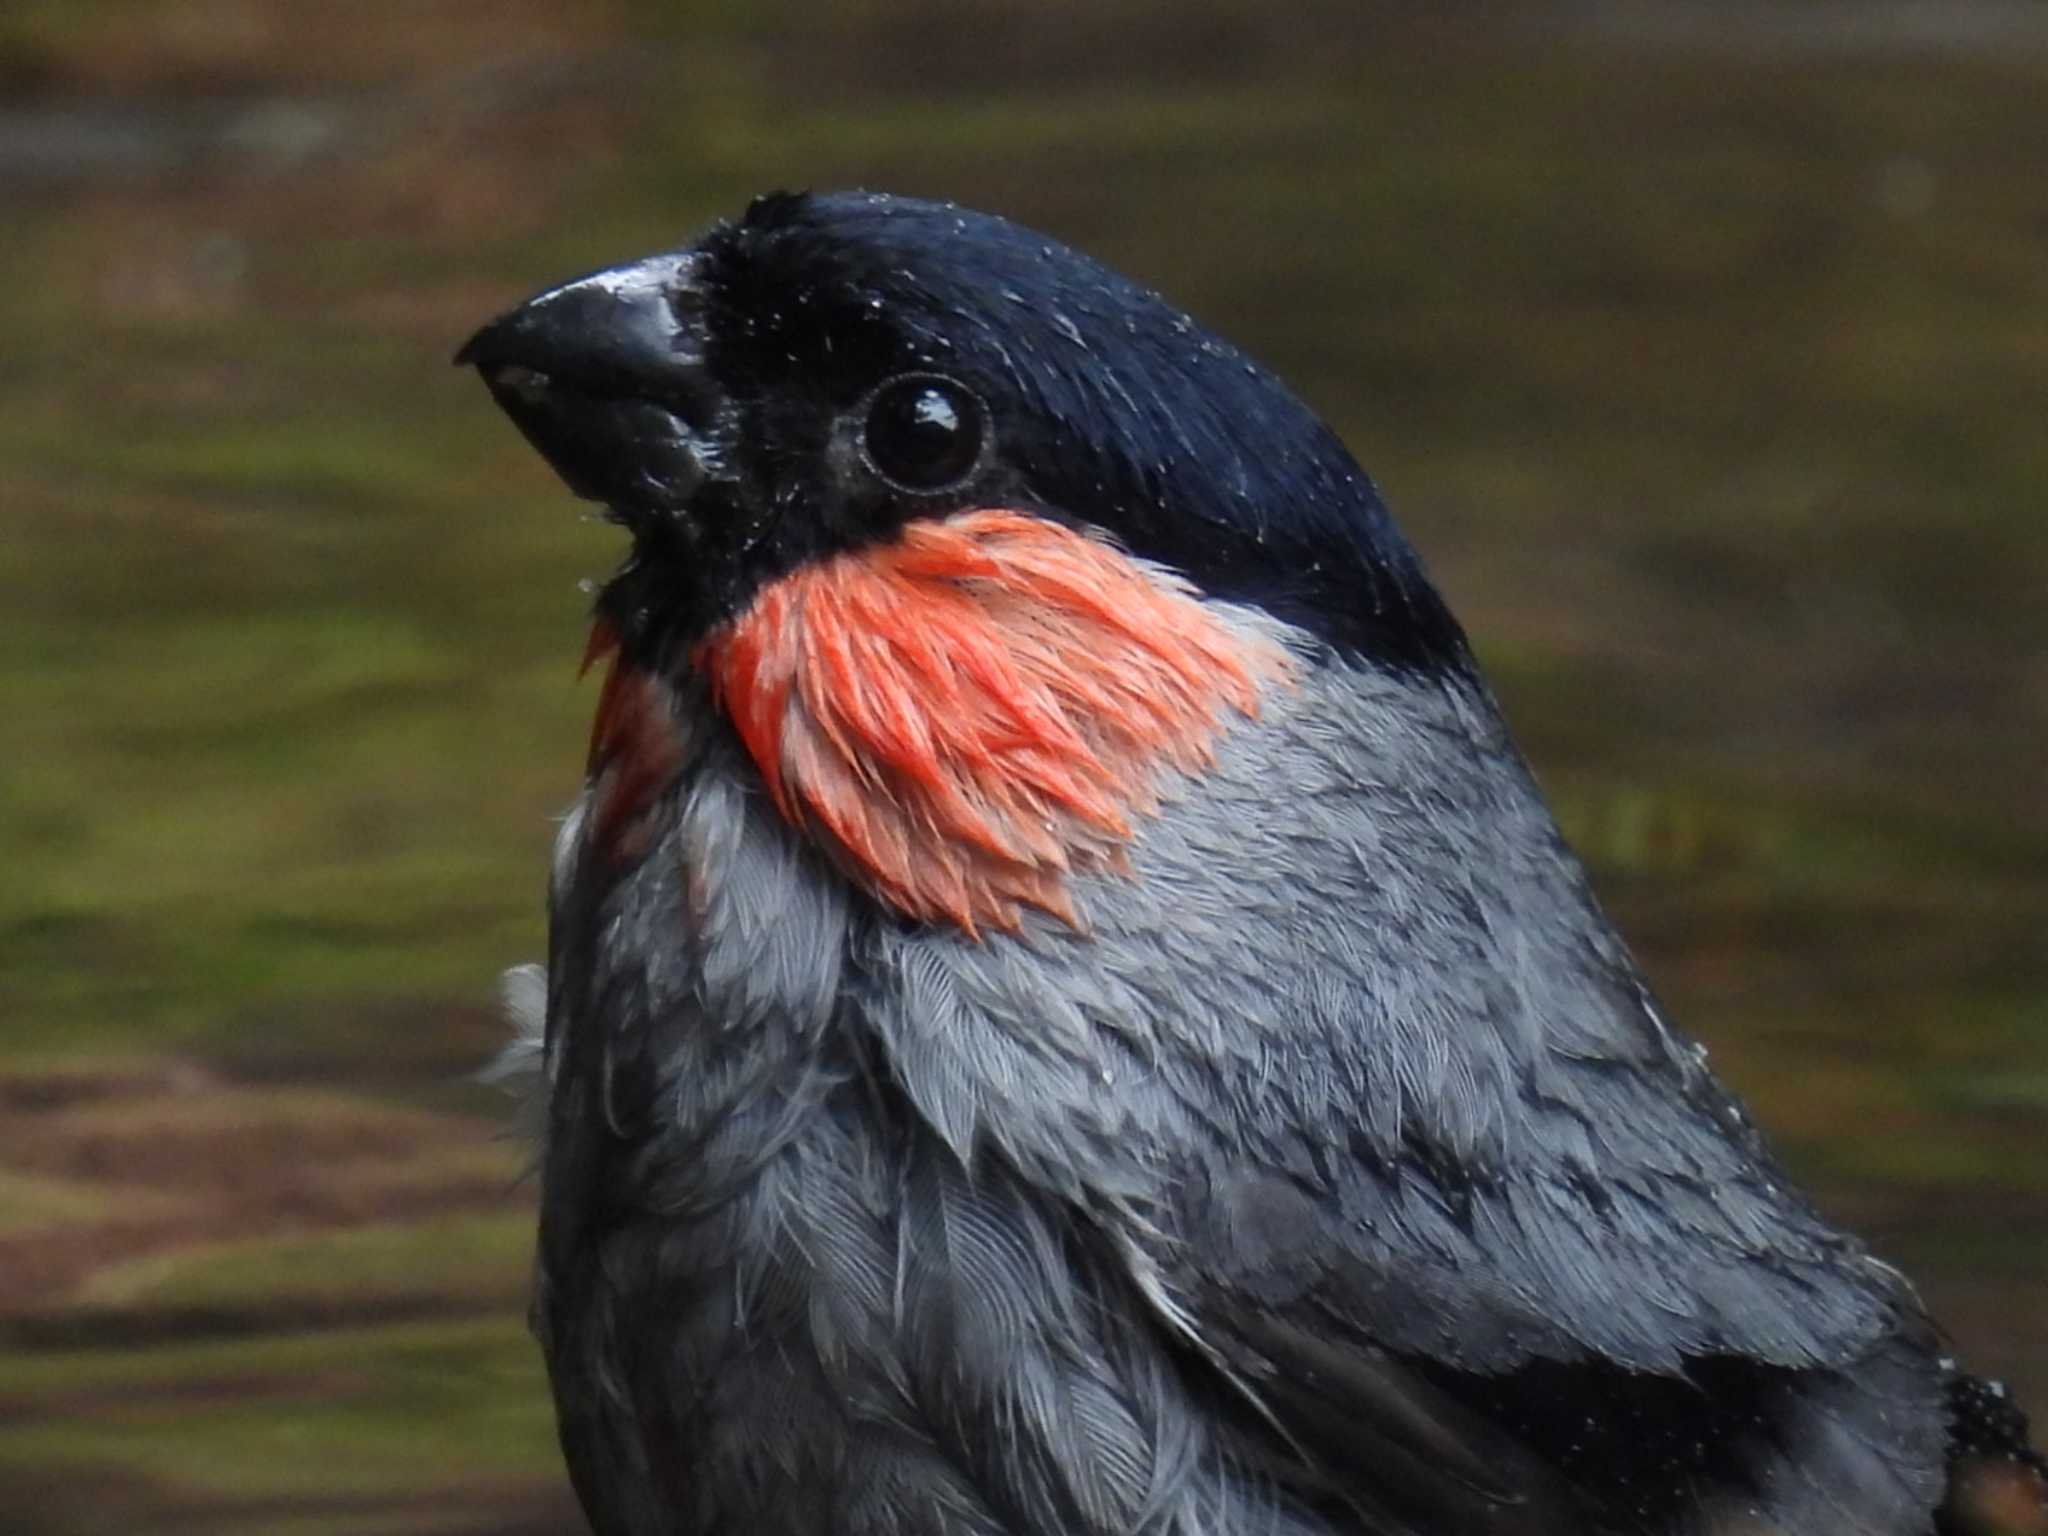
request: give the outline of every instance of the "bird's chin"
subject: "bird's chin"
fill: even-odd
[[[610,516],[632,528],[646,517],[683,512],[706,478],[705,440],[682,416],[653,400],[597,394],[559,382],[546,373],[526,366],[506,364],[482,369],[490,394],[576,496],[603,504]]]

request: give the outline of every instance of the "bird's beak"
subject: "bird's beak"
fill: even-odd
[[[705,364],[701,304],[693,254],[670,254],[596,273],[550,289],[483,327],[456,353],[456,364],[476,367],[499,405],[578,496],[604,503],[631,526],[654,514],[681,512],[702,484],[715,453],[722,397]]]

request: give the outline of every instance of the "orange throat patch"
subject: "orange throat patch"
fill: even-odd
[[[1081,926],[1067,881],[1074,872],[1123,869],[1138,819],[1156,812],[1162,773],[1200,770],[1231,714],[1255,715],[1262,686],[1287,676],[1290,661],[1272,640],[1230,626],[1183,585],[1096,539],[1027,513],[989,508],[907,525],[896,541],[808,565],[763,590],[744,614],[713,632],[695,656],[785,818],[815,835],[849,875],[903,915],[966,930],[1016,929],[1027,906]]]
[[[589,637],[582,664],[584,673],[601,660],[608,664],[593,724],[587,759],[588,809],[586,841],[618,861],[636,860],[647,852],[655,830],[649,815],[680,774],[684,760],[683,739],[669,689],[653,675],[626,664],[616,629],[600,618]]]

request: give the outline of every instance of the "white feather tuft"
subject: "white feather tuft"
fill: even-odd
[[[537,1148],[543,1143],[549,1074],[546,1049],[547,975],[545,966],[530,963],[507,969],[499,980],[499,999],[504,1018],[512,1028],[513,1039],[477,1074],[480,1080],[503,1088],[520,1100],[519,1128]]]

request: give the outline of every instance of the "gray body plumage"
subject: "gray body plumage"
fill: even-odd
[[[907,926],[842,878],[775,810],[723,716],[693,684],[670,697],[684,764],[640,858],[616,865],[566,822],[553,886],[538,1325],[548,1350],[569,1460],[600,1536],[1316,1533],[1777,1532],[1784,1536],[1925,1536],[1944,1481],[1943,1367],[1911,1293],[1790,1189],[1693,1044],[1666,1026],[1477,684],[1455,676],[1421,683],[1338,657],[1287,631],[1304,665],[1138,828],[1129,872],[1077,877],[1081,932],[1034,913],[1014,936]],[[1742,1363],[1741,1424],[1718,1424],[1684,1501],[1581,1500],[1561,1465],[1474,1402],[1468,1384],[1582,1366],[1623,1390],[1710,1377],[1722,1359]]]

